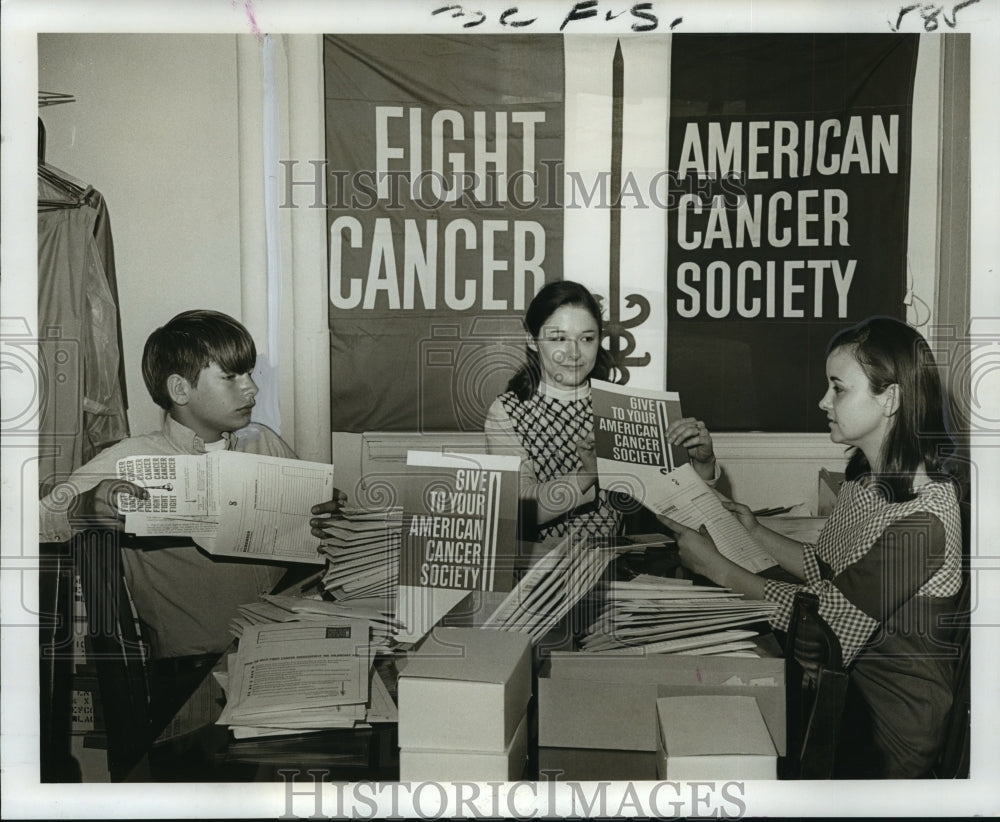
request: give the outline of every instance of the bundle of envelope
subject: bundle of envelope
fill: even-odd
[[[358,598],[379,598],[390,600],[395,598],[397,590],[402,519],[402,508],[373,510],[356,508],[342,510],[339,515],[330,518],[325,527],[326,536],[320,542],[320,552],[327,557],[327,568],[323,578],[323,584],[327,592],[337,600],[350,600]]]
[[[744,600],[741,595],[720,587],[695,585],[688,581],[640,574],[633,580],[608,582],[597,590],[598,613],[580,642],[581,649],[588,651],[709,654],[726,653],[754,653],[752,638],[761,632],[754,626],[765,621],[775,608],[774,603]]]

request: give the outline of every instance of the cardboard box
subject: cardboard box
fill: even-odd
[[[548,779],[582,781],[655,781],[657,777],[657,757],[654,751],[637,751],[573,748],[538,747],[538,780],[543,781]]]
[[[506,753],[526,711],[532,692],[531,643],[527,635],[481,628],[445,628],[437,627],[424,641],[402,669],[398,682],[399,745],[401,749]]]
[[[515,781],[523,778],[527,759],[527,715],[521,717],[507,750],[495,752],[472,750],[400,749],[400,781],[410,782],[425,781]]]
[[[652,722],[657,694],[654,682],[607,681],[552,676],[538,678],[538,684],[539,746],[591,749],[656,751],[656,732]]]
[[[728,696],[695,695],[657,698],[658,734],[657,774],[661,780],[732,780],[777,779],[777,755],[764,720],[754,698],[750,696]]]
[[[659,697],[692,695],[755,696],[777,753],[784,756],[786,747],[785,662],[781,657],[718,657],[674,654],[635,656],[572,652],[552,654],[538,682],[539,746],[640,751],[656,751],[658,745],[656,701]]]

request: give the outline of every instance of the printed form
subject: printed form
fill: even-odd
[[[348,726],[365,719],[373,657],[367,620],[344,620],[319,623],[281,623],[248,627],[242,636],[237,652],[230,656],[228,701],[218,723],[256,727],[313,728]]]
[[[319,541],[310,533],[310,507],[333,496],[333,465],[229,451],[199,455],[165,455],[128,457],[117,461],[118,478],[146,487],[150,499],[142,500],[127,494],[119,494],[118,509],[126,515],[125,530],[140,536],[191,536],[203,549],[218,555],[324,564],[324,559],[318,550]]]
[[[647,486],[647,499],[643,502],[657,514],[665,515],[690,528],[697,529],[704,525],[722,555],[744,568],[755,573],[778,564],[776,560],[760,547],[752,538],[736,517],[722,506],[719,496],[698,475],[690,464],[685,464],[667,474],[654,486]]]

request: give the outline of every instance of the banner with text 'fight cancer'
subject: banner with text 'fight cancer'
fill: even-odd
[[[334,430],[481,430],[485,412],[520,362],[524,348],[522,318],[529,301],[546,282],[562,276],[562,211],[559,206],[563,151],[563,61],[561,36],[497,37],[391,36],[326,36],[324,57],[327,132],[332,410]]]

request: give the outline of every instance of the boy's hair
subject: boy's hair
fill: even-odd
[[[228,315],[211,310],[192,310],[178,314],[163,326],[151,333],[145,344],[142,360],[143,379],[152,398],[162,408],[169,410],[172,404],[166,385],[168,376],[178,374],[196,386],[202,370],[213,362],[226,372],[240,374],[252,371],[256,362],[256,349],[252,337],[243,325]]]

